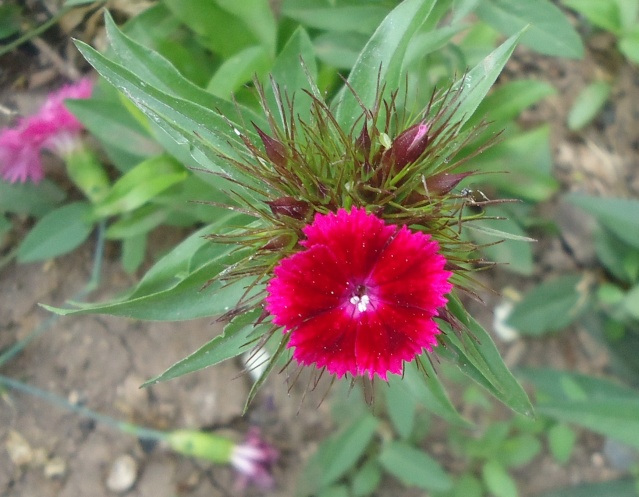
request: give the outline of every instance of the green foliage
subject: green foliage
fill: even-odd
[[[639,448],[639,397],[637,391],[609,381],[561,371],[537,370],[525,370],[524,377],[534,385],[543,396],[539,398],[537,409],[542,414],[560,421],[578,425],[617,440],[632,447]]]
[[[66,199],[66,193],[54,183],[46,179],[36,185],[32,183],[23,183],[11,184],[0,181],[0,212],[26,214],[38,218],[48,213]]]
[[[321,488],[326,488],[335,483],[345,474],[353,468],[365,451],[375,435],[379,421],[369,414],[365,414],[355,420],[338,433],[323,442],[308,464],[303,475],[300,484],[303,490],[303,495],[307,495]]]
[[[639,64],[639,3],[635,0],[612,0],[608,1],[588,0],[562,0],[563,4],[585,16],[594,26],[610,32],[618,38],[618,49],[630,60]]]
[[[573,131],[581,129],[592,121],[599,113],[609,98],[612,89],[609,83],[602,81],[598,81],[587,86],[578,94],[568,116],[568,128]]]
[[[576,320],[586,308],[588,298],[580,275],[566,275],[542,283],[525,295],[522,301],[516,304],[514,309],[508,320],[509,324],[523,333],[531,335],[540,335],[548,332],[561,330]]]
[[[492,460],[485,463],[482,468],[482,478],[489,492],[497,497],[516,497],[519,495],[516,484],[512,477],[508,474],[504,467],[496,461]]]
[[[476,12],[481,18],[501,31],[512,34],[517,32],[523,28],[527,28],[521,42],[544,54],[573,58],[583,58],[584,50],[580,37],[560,10],[548,0],[528,0],[524,2],[516,0],[488,0],[479,3]]]
[[[576,434],[571,428],[564,424],[558,423],[551,427],[547,432],[548,446],[552,455],[557,462],[561,464],[566,464],[571,457],[576,440]]]
[[[452,480],[435,460],[423,451],[416,449],[405,443],[397,441],[384,444],[378,460],[385,470],[407,485],[433,491],[446,491],[452,487]]]
[[[25,263],[46,260],[69,252],[76,248],[87,239],[92,230],[92,226],[88,219],[90,214],[90,205],[84,202],[72,202],[54,210],[42,217],[20,244],[18,250],[18,261]]]

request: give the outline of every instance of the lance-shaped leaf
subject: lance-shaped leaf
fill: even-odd
[[[105,25],[110,46],[113,50],[108,56],[114,62],[127,68],[142,82],[170,95],[188,100],[205,108],[214,110],[219,112],[231,121],[239,125],[243,122],[254,122],[259,125],[265,124],[262,116],[236,102],[234,103],[216,96],[204,90],[182,76],[178,70],[166,59],[158,53],[143,46],[130,38],[119,30],[109,13],[105,10]],[[229,131],[228,127],[224,128]]]
[[[392,90],[398,87],[401,79],[401,69],[405,53],[410,40],[417,30],[428,17],[435,3],[435,0],[405,0],[386,16],[360,54],[348,78],[348,83],[357,94],[362,103],[368,108],[373,108],[377,95],[377,82],[379,77],[381,84],[386,84],[387,88]],[[336,112],[337,120],[344,130],[348,131],[353,125],[356,119],[363,112],[357,99],[349,89],[345,89],[340,93]]]
[[[257,319],[261,310],[257,310],[239,316],[232,320],[224,329],[223,333],[213,339],[185,358],[177,362],[161,374],[145,382],[142,386],[147,386],[179,377],[219,363],[248,351],[256,343],[249,338],[255,331],[253,324]],[[266,332],[267,327],[263,326]]]
[[[516,412],[529,416],[533,416],[533,408],[524,390],[506,366],[489,334],[484,330],[482,326],[469,315],[455,296],[451,296],[448,306],[453,315],[457,317],[465,328],[460,331],[459,335],[452,330],[447,330],[441,341],[444,347],[440,346],[436,350],[437,354],[455,361],[461,371],[484,387],[498,399]]]
[[[212,243],[202,237],[214,231],[218,233],[236,222],[242,222],[237,213],[221,218],[219,222],[192,235],[152,267],[134,290],[117,300],[99,303],[74,303],[75,308],[55,308],[48,306],[44,307],[60,315],[86,314],[97,313],[124,316],[138,319],[176,321],[223,314],[236,306],[246,287],[252,280],[242,280],[232,284],[216,281],[205,287],[207,283],[231,265],[250,255],[251,249],[239,250],[233,245]],[[260,288],[255,288],[252,292],[258,292]]]
[[[487,56],[464,76],[453,84],[451,95],[457,91],[461,92],[460,100],[450,107],[451,117],[451,122],[463,124],[472,116],[490,89],[513,52],[520,38],[525,31],[525,29],[509,38],[501,45]]]

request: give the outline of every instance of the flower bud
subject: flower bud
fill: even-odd
[[[214,434],[191,430],[182,429],[171,432],[167,435],[166,440],[172,450],[188,456],[206,460],[219,464],[230,463],[232,458],[234,448],[236,444],[231,440]]]
[[[293,245],[294,237],[290,234],[280,234],[270,239],[266,244],[261,247],[262,250],[273,251],[278,251],[285,248]]]
[[[447,194],[461,182],[466,177],[475,173],[473,172],[467,172],[455,174],[445,173],[439,173],[426,179],[425,183],[427,190],[427,194],[443,195]]]
[[[387,153],[391,160],[395,171],[401,170],[405,166],[418,160],[425,150],[430,140],[428,135],[429,125],[423,122],[409,128],[396,137]]]
[[[269,206],[272,212],[276,217],[287,216],[299,220],[305,220],[310,212],[310,207],[307,202],[290,197],[287,196],[273,201],[266,202]]]
[[[370,153],[371,147],[371,139],[368,131],[366,121],[359,136],[355,142],[355,148],[357,152],[363,154],[364,158],[368,159]]]
[[[281,168],[285,167],[288,161],[287,157],[286,148],[280,141],[269,136],[254,124],[255,127],[264,145],[267,156],[272,163]]]

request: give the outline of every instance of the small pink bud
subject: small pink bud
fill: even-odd
[[[286,148],[281,142],[271,137],[265,133],[258,127],[254,124],[255,127],[264,145],[267,156],[272,163],[281,168],[285,167],[288,161],[287,157]]]
[[[425,150],[429,142],[429,125],[423,122],[409,128],[396,137],[387,153],[391,160],[395,171],[401,170],[405,166],[418,160]]]
[[[270,207],[272,212],[276,217],[285,216],[300,220],[305,220],[310,212],[310,207],[307,202],[290,197],[283,197],[273,201],[266,202]]]

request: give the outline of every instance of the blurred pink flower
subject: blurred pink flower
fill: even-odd
[[[231,455],[231,464],[235,470],[239,473],[236,483],[237,490],[241,490],[247,487],[250,482],[264,489],[272,488],[274,484],[274,479],[271,473],[272,468],[279,458],[279,453],[275,448],[262,439],[259,428],[255,427],[251,427],[248,432],[245,440],[242,444],[238,444],[233,447]]]
[[[0,175],[6,181],[11,183],[31,181],[35,183],[39,182],[44,176],[40,155],[41,149],[46,149],[64,157],[77,145],[77,137],[84,127],[64,106],[65,99],[80,99],[89,98],[92,92],[93,84],[87,77],[74,84],[66,85],[54,92],[50,93],[40,110],[34,115],[20,120],[15,128],[4,128],[0,133]]]

